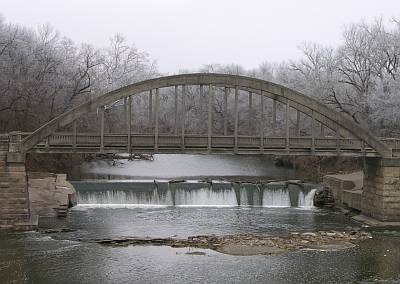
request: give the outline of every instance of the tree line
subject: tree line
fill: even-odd
[[[162,75],[158,70],[155,61],[145,52],[128,43],[121,35],[111,36],[108,47],[98,48],[88,44],[77,45],[69,39],[62,36],[47,24],[35,30],[15,24],[8,24],[0,18],[0,132],[8,132],[14,130],[31,131],[75,105],[119,87]],[[349,25],[343,31],[341,44],[335,47],[323,46],[316,43],[304,43],[301,47],[302,57],[297,60],[278,63],[263,62],[256,68],[249,70],[234,64],[230,65],[210,64],[195,70],[181,70],[182,73],[190,71],[224,73],[250,76],[274,82],[292,88],[312,97],[350,117],[356,122],[367,127],[378,136],[397,137],[400,133],[400,77],[399,71],[400,49],[400,22],[392,20],[390,25],[386,25],[380,19],[370,23],[361,22]],[[205,131],[204,120],[207,110],[206,98],[199,98],[197,88],[188,88],[188,102],[185,111],[191,118],[187,123],[191,123],[194,130]],[[173,90],[166,90],[161,96],[160,126],[167,132],[176,132],[173,95]],[[151,130],[151,120],[148,116],[148,94],[133,98],[134,117],[133,126],[136,131]],[[106,108],[106,125],[110,130],[123,130],[124,120],[121,102]],[[242,95],[239,106],[241,115],[240,124],[242,132],[250,134],[257,131],[252,120],[258,117],[250,113],[248,100]],[[223,96],[216,96],[213,111],[217,131],[223,131]],[[89,117],[80,122],[80,127],[89,130],[98,126],[98,119]],[[266,116],[271,116],[271,108],[267,106]]]

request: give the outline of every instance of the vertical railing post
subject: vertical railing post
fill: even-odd
[[[50,135],[46,137],[45,142],[45,146],[46,150],[48,150],[50,145],[50,136],[52,135]]]
[[[174,109],[175,121],[175,125],[174,134],[177,135],[178,133],[178,86],[175,86],[174,89]]]
[[[154,128],[153,127],[153,93],[151,89],[149,92],[149,96],[148,113],[148,117],[150,129]]]
[[[101,117],[101,123],[100,140],[100,152],[103,152],[104,150],[104,122],[105,112],[105,108],[103,105],[100,109]]]
[[[320,127],[320,135],[323,139],[325,136],[325,128],[323,124],[321,122]]]
[[[212,124],[213,116],[212,111],[213,111],[212,107],[214,102],[214,96],[213,98],[214,93],[213,92],[213,88],[211,84],[209,85],[209,89],[208,108],[208,152],[211,152],[212,144]]]
[[[204,86],[202,85],[199,86],[200,97],[199,102],[199,106],[202,112],[203,112],[203,108],[205,103],[203,99],[204,93]],[[199,134],[203,134],[203,125],[201,129],[199,132]]]
[[[154,148],[156,153],[158,152],[158,148],[159,130],[159,90],[157,87],[155,95],[155,123],[154,140],[154,144],[155,142]]]
[[[361,142],[361,151],[364,157],[366,156],[366,146],[364,141],[363,140],[359,141]]]
[[[252,92],[249,92],[248,95],[248,104],[249,108],[248,111],[249,111],[248,118],[248,134],[251,135],[252,135],[252,131],[253,125],[252,126],[253,108],[253,96]]]
[[[315,152],[315,114],[314,110],[312,110],[312,114],[311,129],[311,151],[313,155]]]
[[[339,155],[340,151],[340,134],[339,125],[336,125],[336,129],[335,133],[336,139],[336,147],[337,155]]]
[[[260,106],[260,147],[261,153],[264,153],[264,96],[262,90],[261,92],[260,101],[261,99]]]
[[[237,153],[238,151],[238,120],[239,122],[238,113],[238,103],[239,89],[237,85],[235,88],[235,92],[234,111],[234,152]]]
[[[287,98],[285,114],[286,132],[286,147],[285,147],[288,152],[290,149],[290,131],[289,118],[290,102]]]
[[[75,119],[73,122],[73,139],[72,143],[73,149],[76,149],[77,141],[77,122]]]
[[[301,113],[298,109],[297,112],[297,116],[296,129],[296,133],[297,137],[300,137],[300,117]]]
[[[127,117],[127,99],[125,96],[123,100],[124,104],[124,112],[125,128],[127,128],[127,122],[128,124]]]
[[[225,87],[224,90],[224,123],[224,136],[227,136],[228,124],[228,94],[229,88]]]
[[[273,115],[272,122],[272,131],[273,129],[272,133],[274,137],[276,134],[276,124],[277,118],[276,120],[277,114],[277,104],[276,100],[273,100],[273,110],[272,117]]]
[[[8,151],[11,152],[21,152],[21,148],[22,134],[20,131],[14,131],[9,133],[9,138],[8,143],[9,143],[8,147]],[[49,136],[48,135],[46,141],[48,141]],[[48,146],[48,143],[47,144]]]
[[[132,112],[132,98],[130,95],[127,100],[128,113],[127,126],[127,148],[129,155],[131,152],[131,136]]]
[[[183,152],[185,148],[185,130],[186,112],[186,105],[185,101],[186,93],[186,87],[184,84],[182,87],[182,107],[181,112],[182,110],[181,117],[181,124],[182,122],[181,129],[181,146]]]

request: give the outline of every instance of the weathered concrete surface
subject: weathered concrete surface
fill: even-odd
[[[353,173],[348,174],[328,175],[324,176],[323,181],[323,186],[331,191],[336,205],[345,206],[361,211],[362,209],[361,203],[362,203],[362,191],[364,180],[364,175],[362,171],[358,171]]]
[[[381,221],[390,222],[400,222],[400,159],[366,159],[366,168],[364,172],[364,182],[362,206],[362,212],[363,214]]]
[[[27,178],[24,163],[7,163],[8,137],[4,136],[1,136],[0,143],[0,229],[30,229],[36,225],[29,221],[37,222],[36,218],[31,218],[29,207],[29,197],[27,189]]]
[[[398,222],[394,222],[380,221],[371,217],[366,216],[366,215],[361,214],[359,215],[354,216],[351,218],[357,221],[368,225],[373,227],[396,228],[400,228],[400,221]]]
[[[323,182],[324,186],[332,192],[336,205],[341,206],[346,206],[358,210],[364,215],[377,220],[377,222],[400,222],[400,158],[394,158],[388,159],[382,158],[368,158],[366,161],[366,167],[364,172],[357,172],[345,175],[329,175],[324,177]]]
[[[70,207],[76,205],[76,193],[73,187],[66,179],[66,175],[64,174],[40,173],[35,172],[31,173],[28,173],[28,186],[30,206],[30,210],[31,214],[36,214],[40,216],[57,216],[58,208]]]
[[[359,211],[362,211],[362,200],[363,190],[344,190],[343,193],[342,197],[342,201],[344,205],[350,208],[355,209]]]

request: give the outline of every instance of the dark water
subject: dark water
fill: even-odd
[[[115,182],[76,184],[81,204],[71,210],[65,219],[40,219],[41,229],[67,227],[75,231],[51,234],[42,232],[0,232],[0,283],[38,283],[42,284],[65,283],[378,283],[400,283],[400,231],[373,232],[373,239],[367,240],[350,249],[335,251],[316,251],[306,250],[271,256],[230,256],[210,250],[186,248],[155,247],[151,246],[114,248],[101,246],[93,242],[94,239],[123,236],[177,237],[184,238],[191,235],[208,234],[222,235],[251,233],[256,234],[285,234],[292,231],[345,230],[361,226],[339,212],[313,208],[310,203],[313,186],[295,187],[287,185],[242,185],[236,188],[226,184],[212,187],[201,184],[175,184],[173,189],[147,181],[141,184]],[[234,173],[241,174],[246,173],[246,169],[240,167],[237,162],[228,163],[230,169],[219,169],[218,175],[241,168]],[[140,172],[138,165],[130,175],[144,175],[147,169]],[[206,255],[191,255],[186,253],[200,250]],[[123,175],[129,173],[130,166],[124,168]],[[104,166],[98,174],[108,174]],[[190,169],[185,174],[190,175],[196,170]],[[204,169],[203,174],[209,174],[211,169]],[[168,177],[169,173],[159,175]],[[94,166],[93,171],[100,170]],[[248,174],[255,173],[250,169]]]
[[[213,234],[260,233],[277,234],[292,231],[304,231],[338,229],[347,229],[357,225],[340,213],[316,209],[292,208],[232,207],[227,208],[203,207],[178,207],[108,208],[92,206],[77,206],[65,220],[43,219],[40,224],[45,227],[69,227],[77,231],[54,234],[48,234],[37,232],[0,234],[0,283],[353,283],[378,280],[400,280],[400,232],[387,232],[374,233],[374,238],[363,242],[359,247],[338,251],[301,251],[272,256],[231,256],[212,251],[191,248],[177,249],[166,247],[134,247],[116,248],[104,247],[91,242],[92,239],[107,237],[126,236],[172,236],[183,237],[199,234]],[[187,255],[193,251],[203,251],[207,255]]]

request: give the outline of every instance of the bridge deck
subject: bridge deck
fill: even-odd
[[[348,138],[344,138],[338,139],[334,137],[313,138],[311,137],[290,137],[289,139],[278,137],[238,136],[236,141],[234,136],[223,136],[213,135],[209,141],[208,135],[177,135],[161,134],[157,136],[150,134],[131,134],[130,152],[137,153],[222,153],[255,154],[296,155],[310,155],[333,156],[339,154],[345,156],[363,156],[372,157],[379,156],[376,151],[369,147],[359,140]],[[47,138],[44,142],[38,144],[29,152],[46,153],[68,153],[72,152],[81,153],[94,153],[98,152],[115,153],[119,153],[128,152],[128,135],[124,134],[104,134],[103,138],[100,134],[77,133],[75,137],[72,133],[55,133]],[[400,152],[400,139],[381,139],[385,144],[392,148],[394,153]],[[23,137],[29,135],[29,133],[24,133]]]

